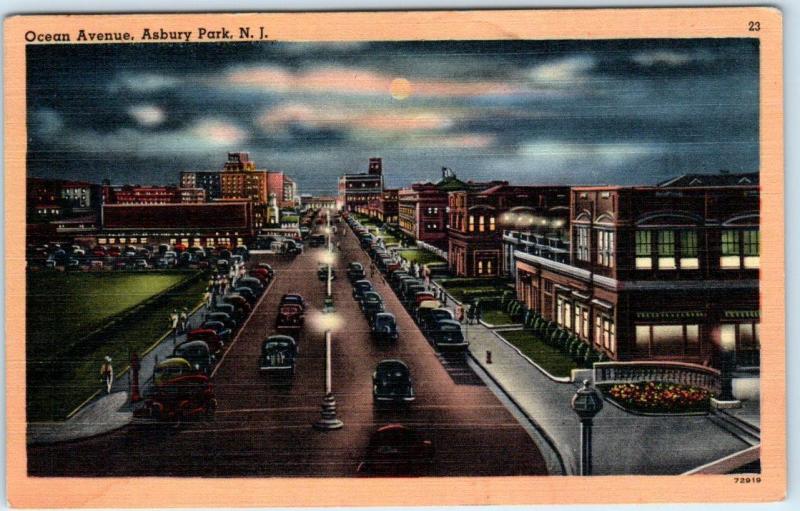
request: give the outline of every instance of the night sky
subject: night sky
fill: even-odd
[[[228,151],[248,150],[260,169],[283,170],[298,181],[301,193],[334,193],[340,173],[366,171],[368,157],[383,156],[388,186],[405,186],[415,181],[438,180],[441,166],[451,167],[462,180],[506,179],[514,183],[607,184],[651,184],[685,172],[758,171],[758,41],[748,39],[691,40],[428,42],[378,43],[239,43],[213,44],[28,45],[29,172],[30,176],[146,184],[176,183],[181,170],[220,170]]]

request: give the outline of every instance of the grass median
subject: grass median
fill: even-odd
[[[27,404],[29,420],[57,420],[65,418],[68,413],[100,387],[99,367],[104,355],[111,355],[117,374],[127,365],[129,352],[142,352],[168,330],[168,313],[174,308],[193,307],[200,301],[206,282],[195,272],[99,273],[29,273],[28,280],[26,353],[27,357]]]
[[[546,371],[553,376],[559,377],[570,376],[572,369],[576,369],[578,366],[571,358],[565,355],[557,349],[546,344],[537,337],[534,333],[529,330],[516,330],[512,331],[498,332],[500,335]]]

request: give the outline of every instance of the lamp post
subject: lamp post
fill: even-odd
[[[592,475],[592,429],[594,416],[599,413],[603,406],[603,400],[598,390],[590,386],[589,380],[583,380],[583,387],[578,390],[571,400],[571,406],[580,419],[581,427],[580,475]]]
[[[332,312],[326,312],[317,317],[315,321],[324,332],[326,348],[325,394],[321,406],[321,415],[320,419],[313,423],[313,427],[318,430],[326,431],[339,429],[343,427],[343,422],[337,418],[336,403],[332,389],[332,330],[338,323],[338,318]]]

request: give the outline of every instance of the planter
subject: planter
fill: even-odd
[[[652,382],[607,384],[600,386],[606,396],[624,408],[635,412],[648,413],[685,413],[708,412],[710,405],[710,399],[715,396],[706,389],[670,383]]]

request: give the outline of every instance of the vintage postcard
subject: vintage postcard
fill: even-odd
[[[21,16],[5,19],[5,138],[8,490],[13,507],[156,507],[321,506],[764,501],[782,499],[786,490],[784,333],[782,17],[773,8],[653,9]]]

